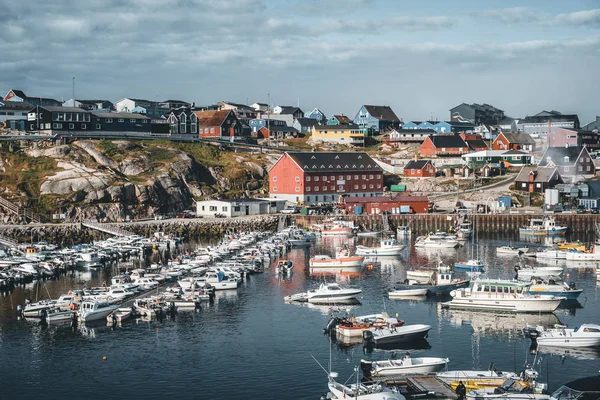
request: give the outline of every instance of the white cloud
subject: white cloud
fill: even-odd
[[[478,12],[472,12],[471,14],[478,16],[482,16],[498,20],[504,23],[510,24],[511,23],[535,22],[540,20],[540,16],[528,8],[524,7],[512,7],[514,8],[495,9]]]
[[[600,27],[600,9],[594,9],[592,10],[587,10],[557,15],[554,19],[555,23],[562,24],[567,24],[579,26],[583,26]]]

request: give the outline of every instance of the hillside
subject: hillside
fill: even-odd
[[[145,217],[157,214],[173,213],[192,208],[194,200],[210,197],[230,198],[251,195],[269,195],[265,169],[276,159],[277,155],[238,153],[222,151],[215,147],[201,144],[163,142],[109,141],[93,141],[81,140],[68,145],[57,146],[37,144],[20,149],[13,145],[11,152],[6,144],[0,151],[0,188],[2,197],[47,216],[56,213],[65,213],[69,220],[80,220],[84,218],[106,218],[114,221],[129,217]]]

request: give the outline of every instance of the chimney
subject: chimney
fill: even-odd
[[[537,171],[534,171],[532,170],[529,175],[529,182],[534,182],[535,180],[536,174],[537,176]]]

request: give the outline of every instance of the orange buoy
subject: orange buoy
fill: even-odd
[[[103,360],[106,361],[107,359],[107,357],[105,356],[103,356]]]

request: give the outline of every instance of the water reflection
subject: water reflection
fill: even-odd
[[[539,353],[542,354],[547,354],[559,356],[564,358],[569,357],[577,359],[587,360],[591,360],[600,359],[600,348],[566,348],[547,346],[536,345],[534,341],[530,349],[530,353],[533,354]]]

